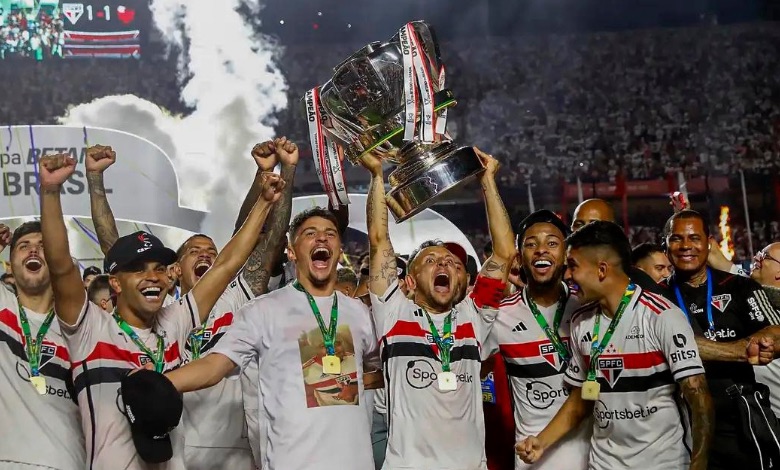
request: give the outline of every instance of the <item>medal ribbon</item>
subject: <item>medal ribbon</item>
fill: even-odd
[[[294,288],[305,294],[322,335],[326,350],[327,355],[335,356],[335,341],[338,317],[338,308],[337,293],[334,291],[334,298],[331,310],[330,320],[328,329],[325,328],[324,322],[315,300],[297,280],[293,284]]]
[[[558,301],[558,305],[554,316],[552,329],[549,325],[536,304],[528,294],[526,286],[523,292],[526,302],[534,317],[537,323],[543,331],[555,349],[562,361],[568,363],[571,357],[571,353],[561,339],[559,333],[559,329],[565,309],[568,298],[566,291],[562,288],[562,293]]]
[[[711,338],[714,338],[714,333],[715,327],[712,314],[712,294],[713,290],[712,279],[712,274],[709,268],[707,268],[707,287],[706,306],[705,306],[708,324],[708,330]],[[678,285],[674,281],[674,289],[678,305],[691,323],[692,320],[691,315],[685,303]]]
[[[39,372],[41,355],[41,344],[53,321],[54,317],[54,310],[50,309],[35,338],[32,338],[31,331],[28,318],[23,307],[18,303],[20,321],[25,341],[25,348],[30,369],[30,373],[32,377],[40,376]]]
[[[305,97],[308,124],[309,130],[310,142],[313,152],[313,161],[318,178],[330,201],[336,207],[338,203],[332,179],[332,175],[328,161],[326,139],[322,126],[322,109],[320,105],[319,87],[316,87],[306,92]]]
[[[593,339],[590,356],[590,362],[587,377],[587,381],[596,381],[596,367],[598,359],[608,344],[636,289],[636,285],[630,282],[620,302],[616,312],[607,329],[601,342],[599,344],[598,337],[600,325],[601,312],[596,316],[593,333]]]
[[[450,352],[454,343],[454,339],[452,333],[452,314],[451,312],[445,317],[443,326],[442,335],[440,335],[435,325],[427,311],[423,310],[429,323],[431,335],[439,350],[439,358],[442,364],[442,368],[443,372],[450,372]]]
[[[190,334],[190,344],[193,357],[194,360],[200,358],[201,351],[203,338],[205,331],[206,325],[206,321],[198,329]]]
[[[164,371],[164,356],[165,346],[163,337],[154,332],[158,342],[157,350],[153,353],[140,339],[137,334],[127,322],[118,315],[115,309],[112,315],[119,327],[134,343],[139,349],[153,361],[156,372],[161,373]]]

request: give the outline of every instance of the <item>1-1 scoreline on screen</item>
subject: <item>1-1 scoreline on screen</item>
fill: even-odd
[[[0,60],[23,58],[40,61],[67,58],[101,57],[106,58],[140,58],[142,41],[144,10],[149,8],[145,0],[85,0],[81,1],[45,0],[0,0]]]

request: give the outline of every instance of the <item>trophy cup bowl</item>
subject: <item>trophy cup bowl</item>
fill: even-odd
[[[458,147],[446,133],[446,112],[457,103],[451,90],[444,88],[445,69],[439,54],[438,44],[432,28],[421,20],[407,24],[386,43],[373,42],[363,47],[334,68],[334,74],[329,81],[307,93],[304,102],[316,168],[321,181],[331,200],[346,203],[346,191],[340,164],[344,157],[354,164],[359,164],[360,158],[368,152],[397,166],[387,179],[391,188],[387,195],[388,205],[396,221],[402,222],[432,205],[445,193],[476,178],[485,170],[472,147]]]

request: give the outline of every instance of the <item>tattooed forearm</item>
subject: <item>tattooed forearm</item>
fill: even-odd
[[[701,374],[683,379],[680,383],[683,396],[689,406],[692,423],[693,446],[691,456],[690,470],[705,470],[707,466],[707,458],[713,432],[714,415],[712,403],[705,376]]]
[[[500,264],[492,260],[488,260],[488,261],[485,266],[485,271],[488,272],[494,272],[498,271],[501,272],[505,270],[506,268],[506,263],[504,263]]]
[[[385,197],[384,183],[381,176],[372,176],[367,200],[366,213],[369,243],[369,289],[376,295],[382,295],[385,291],[397,278],[397,271],[395,255],[389,236],[387,203]]]
[[[269,215],[266,233],[260,237],[245,265],[243,275],[256,297],[268,292],[268,285],[272,269],[279,261],[289,223],[291,217],[292,195],[296,165],[283,165],[281,172],[281,177],[286,183],[280,199],[273,207]]]
[[[87,172],[87,179],[90,197],[91,214],[102,253],[106,254],[119,237],[117,228],[114,216],[109,205],[104,184],[103,173],[91,172]]]
[[[254,180],[240,208],[239,213],[234,227],[233,236],[238,231],[243,224],[252,208],[260,196],[261,187],[260,178],[262,172],[258,170],[255,175]]]

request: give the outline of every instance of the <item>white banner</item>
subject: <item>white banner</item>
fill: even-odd
[[[171,160],[158,146],[147,140],[131,134],[110,129],[60,126],[5,126],[0,129],[0,166],[3,201],[0,205],[0,220],[40,216],[37,161],[42,154],[67,153],[77,160],[76,171],[63,186],[62,201],[64,215],[72,217],[91,217],[85,165],[86,148],[93,144],[111,145],[117,154],[117,162],[105,172],[105,186],[116,220],[178,228],[198,232],[205,213],[181,206],[177,176]]]

